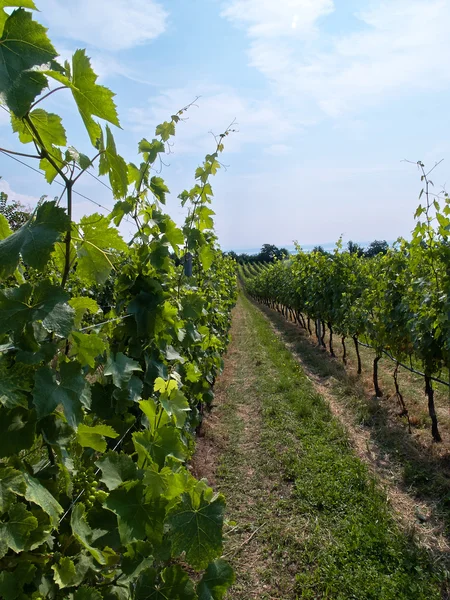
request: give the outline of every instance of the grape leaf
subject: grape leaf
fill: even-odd
[[[88,169],[93,164],[91,160],[86,154],[80,153],[77,149],[71,146],[66,150],[66,154],[65,158],[68,162],[72,161],[76,161],[74,162],[79,165],[82,170]]]
[[[39,506],[50,516],[52,523],[56,525],[58,522],[59,516],[63,511],[63,509],[50,492],[36,479],[32,477],[27,473],[24,473],[24,477],[26,484],[26,490],[24,495],[27,500],[36,504]]]
[[[170,193],[169,189],[161,177],[153,176],[150,181],[150,187],[149,185],[151,191],[154,195],[162,204],[166,204],[166,193]]]
[[[23,551],[26,547],[28,539],[32,531],[38,527],[38,520],[26,509],[25,505],[21,503],[17,503],[11,507],[8,513],[10,519],[6,522],[0,523],[0,539],[6,547],[10,548],[17,553]],[[1,545],[0,547],[0,556],[1,554]]]
[[[73,534],[78,541],[94,558],[98,563],[102,565],[106,564],[106,560],[101,551],[92,546],[93,540],[95,533],[91,528],[86,519],[85,512],[85,506],[81,503],[77,503],[72,511],[71,520],[71,525]]]
[[[102,600],[103,596],[101,594],[97,589],[83,585],[76,590],[73,596],[73,600]]]
[[[148,538],[157,543],[162,540],[164,524],[165,508],[165,504],[159,499],[155,500],[146,494],[146,487],[139,481],[131,481],[124,484],[119,488],[111,491],[108,497],[105,501],[104,506],[116,514],[118,518],[118,524],[120,537],[123,544],[129,543],[135,540],[143,540]]]
[[[113,268],[114,252],[125,251],[129,248],[119,234],[118,230],[110,226],[110,221],[105,217],[97,213],[82,218],[78,227],[80,233],[80,237],[76,242],[76,247],[78,260],[77,269],[77,273],[82,280],[89,284],[104,283],[108,277]]]
[[[48,149],[53,146],[65,146],[67,143],[66,133],[62,123],[61,117],[53,113],[49,113],[42,109],[38,108],[30,112],[28,116],[37,132],[45,147]],[[12,128],[14,132],[18,133],[20,141],[25,144],[33,142],[34,138],[28,123],[17,117],[12,114],[11,119]]]
[[[0,241],[4,239],[12,234],[12,230],[10,229],[8,221],[4,215],[0,214]]]
[[[162,140],[162,141],[166,142],[170,137],[175,135],[175,124],[172,122],[168,122],[166,121],[156,127],[155,134],[156,135],[160,135]]]
[[[77,425],[83,420],[83,414],[82,405],[87,403],[87,391],[89,385],[83,376],[80,366],[77,362],[72,362],[68,363],[62,363],[60,367],[60,381],[57,381],[55,373],[48,367],[42,367],[36,372],[35,381],[35,387],[33,393],[33,402],[37,410],[38,420],[50,414],[61,404],[63,408],[65,416],[69,425],[76,429]]]
[[[227,590],[234,582],[235,578],[233,570],[229,564],[222,559],[218,559],[211,563],[210,563],[197,587],[198,600],[222,600],[224,597]]]
[[[51,285],[49,281],[43,280],[33,288],[28,282],[18,287],[0,291],[0,333],[5,333],[11,330],[20,331],[28,322],[41,321],[45,329],[66,337],[69,333],[73,323],[73,310],[66,302],[70,295],[63,291],[61,287]]]
[[[70,338],[72,344],[70,350],[70,356],[76,356],[82,366],[87,365],[93,368],[96,363],[96,358],[106,350],[106,344],[100,336],[94,333],[87,334],[76,332],[72,332]]]
[[[205,245],[200,249],[199,254],[199,258],[202,265],[204,271],[208,271],[214,261],[215,255],[214,251],[209,245]]]
[[[39,206],[35,214],[16,232],[0,241],[0,276],[5,278],[13,273],[19,264],[20,254],[26,263],[37,269],[42,270],[45,266],[49,259],[55,243],[68,228],[70,222],[64,209],[56,206],[55,201],[46,201]]]
[[[82,320],[86,312],[90,312],[92,314],[96,314],[101,311],[100,307],[96,301],[90,298],[86,297],[73,297],[69,300],[69,304],[75,311],[74,326],[78,328],[81,327]]]
[[[195,600],[197,596],[188,574],[178,565],[174,565],[164,569],[159,575],[155,568],[149,568],[141,573],[136,584],[135,600]]]
[[[142,371],[140,365],[132,359],[119,352],[115,356],[111,355],[108,358],[104,371],[104,376],[112,376],[114,385],[120,388],[125,387],[130,380],[135,371]]]
[[[187,412],[191,411],[189,403],[183,393],[179,389],[171,391],[170,396],[167,394],[162,394],[160,397],[160,401],[169,416],[173,416],[177,427],[181,428],[184,426],[187,416]]]
[[[114,94],[107,88],[96,83],[97,77],[92,68],[90,63],[90,59],[86,56],[85,50],[77,50],[72,57],[71,77],[67,74],[62,74],[56,71],[48,71],[46,74],[70,88],[92,143],[96,148],[101,137],[101,129],[99,124],[93,120],[92,116],[96,116],[120,127],[116,107],[113,101]]]
[[[104,175],[108,174],[114,198],[121,198],[126,196],[128,185],[128,168],[125,161],[117,152],[113,135],[109,127],[106,125],[106,146],[104,145],[103,136],[101,136],[100,149],[102,152],[99,163],[99,174]]]
[[[146,458],[149,458],[162,468],[165,464],[167,457],[172,457],[178,460],[182,461],[186,459],[186,448],[181,440],[180,435],[177,429],[171,426],[166,425],[159,428],[153,433],[149,430],[133,434],[133,440],[139,459],[139,464],[144,463]]]
[[[54,572],[54,577],[55,581],[60,589],[73,585],[76,578],[76,572],[74,562],[68,557],[62,556],[57,564],[55,564],[51,567]]]
[[[137,469],[136,465],[129,455],[110,451],[101,457],[95,464],[101,469],[102,473],[101,481],[103,481],[109,490],[115,489],[125,482],[131,480],[137,480]]]
[[[22,473],[10,467],[0,468],[0,513],[6,512],[15,499],[16,495],[24,495],[26,487],[25,481]]]
[[[169,512],[166,521],[170,528],[169,534],[175,557],[185,551],[187,561],[193,568],[203,568],[222,552],[222,530],[225,505],[224,497],[220,495],[210,502],[205,500],[203,492],[198,499],[192,492],[182,496],[181,502]]]
[[[4,25],[9,15],[3,8],[10,7],[19,7],[28,8],[33,10],[37,10],[33,0],[0,0],[0,32],[3,32]]]
[[[35,98],[44,88],[47,84],[47,80],[44,74],[29,70],[49,62],[56,57],[57,53],[47,37],[45,28],[32,19],[31,13],[19,8],[10,15],[4,23],[3,31],[0,41],[0,92],[4,98],[9,109],[18,117],[23,117],[28,111]],[[3,20],[4,11],[1,12]]]
[[[0,575],[0,597],[4,600],[15,600],[19,598],[21,600],[25,597],[23,593],[23,587],[33,581],[36,571],[36,566],[22,561],[13,572],[9,572],[3,571]]]
[[[88,426],[84,424],[80,424],[77,431],[77,442],[83,447],[89,447],[100,452],[106,452],[107,444],[104,437],[113,438],[117,438],[119,434],[111,427],[107,425]]]

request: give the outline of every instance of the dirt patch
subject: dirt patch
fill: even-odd
[[[340,421],[346,430],[355,452],[381,484],[393,509],[393,515],[402,527],[410,536],[416,536],[424,547],[440,556],[448,554],[446,562],[450,562],[450,545],[448,537],[445,532],[446,526],[438,507],[438,502],[415,497],[401,482],[402,478],[401,466],[375,441],[370,427],[355,424],[355,417],[336,392],[337,380],[331,376],[321,376],[314,372],[303,359],[297,345],[284,339],[283,329],[299,334],[299,326],[283,319],[281,324],[281,317],[267,307],[256,305],[268,320],[274,332],[284,343],[302,367],[317,392],[326,399],[332,412]],[[323,353],[322,360],[333,360]],[[276,327],[273,320],[276,319]]]
[[[204,477],[216,490],[224,492],[227,502],[226,517],[230,523],[225,529],[224,557],[232,564],[236,574],[236,582],[227,597],[231,600],[278,600],[276,581],[279,568],[273,561],[265,542],[265,532],[267,521],[267,511],[271,512],[272,503],[279,500],[279,486],[263,469],[266,461],[261,446],[261,413],[258,383],[254,375],[255,357],[248,350],[248,341],[252,335],[248,322],[248,315],[239,301],[234,311],[231,333],[232,339],[226,355],[224,371],[217,380],[212,411],[204,417],[191,467],[193,474],[198,478]]]

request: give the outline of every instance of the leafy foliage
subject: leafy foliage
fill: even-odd
[[[421,193],[427,198],[426,206],[419,206],[416,212],[417,223],[410,241],[399,239],[393,248],[387,248],[384,242],[373,242],[365,254],[357,245],[350,243],[347,251],[343,251],[339,240],[334,253],[324,253],[318,250],[308,253],[297,248],[298,252],[287,261],[279,261],[263,272],[249,274],[246,283],[249,293],[255,298],[285,313],[289,310],[304,325],[302,315],[329,328],[343,337],[364,338],[376,351],[378,357],[386,351],[400,361],[413,358],[423,364],[433,436],[436,441],[440,441],[430,378],[450,366],[450,273],[450,199],[445,193],[440,201],[430,200],[429,183],[423,164],[419,163],[425,188]],[[382,394],[377,385],[375,361],[374,366],[374,380],[376,395]],[[318,342],[323,342],[318,332]]]
[[[168,189],[155,167],[187,106],[155,129],[155,139],[138,143],[140,162],[127,164],[117,151],[112,129],[97,122],[95,117],[119,126],[112,92],[99,84],[84,50],[77,50],[70,61],[60,66],[44,28],[26,10],[36,8],[31,0],[0,2],[2,26],[0,91],[11,113],[12,128],[23,144],[33,144],[48,182],[58,178],[64,184],[66,208],[45,199],[21,226],[10,228],[6,216],[0,217],[0,596],[13,600],[23,597],[83,600],[138,598],[221,598],[232,581],[232,570],[218,558],[221,551],[224,499],[190,474],[187,464],[193,449],[193,433],[201,418],[202,405],[213,400],[212,384],[222,367],[222,356],[228,341],[230,313],[236,297],[235,264],[221,253],[213,231],[212,190],[208,179],[221,167],[218,158],[228,131],[217,137],[216,151],[196,170],[194,186],[179,196],[189,212],[182,229],[162,210]],[[68,144],[62,118],[37,106],[46,98],[41,94],[51,78],[70,90],[96,154],[92,159]],[[98,160],[98,175],[108,175],[116,205],[110,217],[94,214],[73,223],[73,188],[86,169],[95,169]],[[127,244],[116,227],[125,217],[133,219],[136,234]],[[186,256],[193,264],[192,274],[185,275]],[[2,9],[7,6],[18,7],[9,15]]]

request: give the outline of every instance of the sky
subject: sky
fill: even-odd
[[[227,138],[222,159],[224,167],[212,181],[215,197],[216,229],[222,249],[258,249],[265,242],[287,247],[297,240],[303,246],[333,242],[343,235],[345,241],[392,240],[410,233],[421,187],[420,175],[414,163],[420,160],[430,167],[444,158],[432,177],[437,192],[444,188],[450,172],[450,35],[450,2],[446,0],[94,0],[34,0],[40,11],[34,17],[49,28],[49,36],[64,60],[79,48],[86,48],[101,83],[114,90],[122,128],[115,131],[118,148],[127,161],[137,161],[136,147],[141,137],[153,138],[155,126],[198,97],[179,126],[162,173],[171,191],[167,209],[179,224],[184,217],[176,195],[194,184],[194,172],[205,154],[214,150],[214,135],[222,132],[235,118],[237,131]],[[0,189],[32,207],[41,195],[57,196],[62,189],[55,183],[48,187],[43,177],[0,153]],[[93,155],[68,91],[53,94],[41,107],[62,115],[71,146]],[[104,213],[92,200],[111,210],[114,203],[108,188],[86,175],[78,181],[76,190],[90,200],[76,196],[75,218],[97,211]],[[0,147],[23,151],[11,131],[7,113],[0,111]],[[122,233],[129,235],[129,225],[125,224]],[[38,169],[30,158],[23,161]]]

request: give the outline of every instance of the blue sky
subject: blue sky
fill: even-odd
[[[198,96],[197,106],[190,109],[188,121],[179,124],[174,146],[163,173],[173,196],[169,201],[169,211],[179,223],[184,215],[175,197],[184,188],[192,185],[194,169],[215,144],[209,132],[219,133],[236,117],[239,131],[227,140],[223,161],[228,166],[213,181],[217,231],[222,248],[254,248],[266,243],[289,245],[295,240],[305,245],[335,241],[342,233],[345,240],[393,239],[410,234],[421,181],[416,168],[402,159],[421,160],[430,166],[444,158],[433,177],[438,192],[448,179],[450,164],[450,68],[450,3],[446,0],[335,0],[72,0],[34,0],[41,11],[36,17],[49,28],[49,35],[64,59],[76,49],[86,47],[102,82],[115,91],[122,127],[115,135],[120,151],[127,160],[136,160],[135,146],[141,137],[152,137],[155,125]],[[58,195],[58,185],[49,188],[41,177],[0,154],[0,188],[32,205],[41,194]],[[89,153],[91,149],[66,91],[53,95],[45,108],[63,115],[71,144]],[[109,208],[114,204],[107,189],[88,176],[79,181],[78,191]],[[6,113],[0,112],[0,146],[17,150],[19,146],[10,131]],[[91,203],[77,197],[76,217],[99,209]]]

